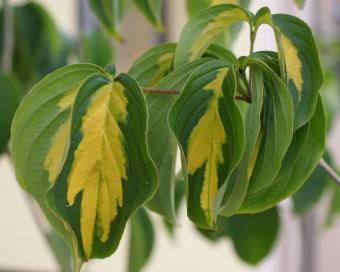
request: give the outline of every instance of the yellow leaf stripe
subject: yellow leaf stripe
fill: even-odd
[[[224,162],[222,146],[226,141],[226,135],[217,109],[218,107],[218,100],[222,95],[222,89],[221,87],[228,68],[223,68],[218,71],[217,78],[205,87],[204,90],[213,90],[215,91],[209,102],[207,110],[203,117],[199,121],[190,134],[187,155],[187,167],[188,173],[192,175],[201,167],[205,164],[204,178],[202,191],[200,197],[201,206],[207,219],[211,224],[213,221],[213,217],[211,213],[214,199],[218,189],[218,165]]]
[[[298,94],[298,102],[300,102],[302,98],[301,94],[302,90],[303,83],[302,70],[302,64],[300,59],[298,55],[298,51],[294,45],[292,44],[291,40],[282,34],[280,39],[284,57],[285,61],[288,79],[289,81],[289,79],[293,81],[296,87]]]
[[[70,126],[70,119],[68,121],[61,125],[54,136],[52,140],[52,144],[44,162],[44,167],[48,172],[48,180],[51,184],[55,182],[62,168],[63,164],[65,160],[68,147],[69,140]],[[78,89],[78,85],[66,92],[66,95],[62,97],[58,104],[60,112],[65,110],[71,107],[71,106],[74,101],[76,93]]]
[[[223,11],[216,16],[211,22],[206,25],[201,34],[191,47],[190,52],[190,57],[189,61],[192,61],[200,57],[205,50],[210,41],[224,28],[229,25],[236,22],[243,21],[248,21],[248,18],[244,11],[236,7],[231,9]]]
[[[159,66],[158,71],[150,81],[148,84],[149,86],[153,86],[155,85],[165,76],[169,69],[173,58],[174,57],[174,53],[172,52],[171,52],[161,55],[157,61],[157,65]]]
[[[127,104],[127,100],[123,93],[124,89],[121,84],[116,82],[101,87],[93,97],[85,115],[83,115],[81,129],[83,137],[74,154],[74,158],[68,180],[67,199],[68,203],[72,206],[78,193],[83,192],[81,203],[80,222],[81,235],[85,254],[88,258],[91,254],[94,233],[103,243],[107,240],[109,235],[111,222],[114,220],[118,213],[118,206],[123,207],[123,194],[122,181],[127,179],[125,154],[122,142],[123,136],[117,123],[125,121],[127,114],[126,108]]]

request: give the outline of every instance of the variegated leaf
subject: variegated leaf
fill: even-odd
[[[131,214],[152,196],[157,185],[157,172],[153,163],[150,159],[146,143],[147,111],[144,96],[138,84],[128,74],[120,74],[113,81],[104,74],[93,74],[80,87],[73,104],[69,138],[70,147],[66,155],[66,161],[55,183],[48,194],[48,202],[51,208],[70,225],[77,238],[80,256],[84,259],[93,258],[102,258],[110,255],[116,250],[127,221]]]
[[[221,5],[213,6],[202,11],[191,17],[182,30],[176,52],[174,62],[174,66],[177,67],[186,63],[192,61],[201,57],[209,46],[209,45],[213,43],[217,36],[225,30],[229,26],[235,23],[242,22],[249,22],[251,17],[246,10],[239,6],[231,4],[223,4]]]
[[[177,143],[168,126],[167,117],[170,107],[177,95],[152,94],[145,94],[149,112],[148,141],[150,153],[152,158],[155,162],[159,173],[159,188],[157,192],[151,200],[145,205],[150,209],[165,217],[168,222],[175,223],[176,219],[174,203],[175,177],[175,170],[177,147]],[[144,86],[152,86],[163,89],[181,89],[185,81],[194,69],[199,66],[208,61],[207,59],[201,59],[185,65],[169,73],[172,69],[172,61],[176,44],[162,44],[151,49],[138,59],[132,67],[129,72],[132,75]]]
[[[196,69],[189,78],[182,90],[180,95],[174,104],[169,114],[170,126],[180,145],[183,156],[183,163],[184,176],[187,182],[188,217],[199,227],[210,229],[215,228],[214,211],[214,202],[218,190],[226,181],[240,159],[244,148],[244,134],[243,121],[238,107],[235,102],[236,82],[234,69],[221,61],[211,61]]]
[[[74,259],[76,262],[77,250],[77,244],[74,237],[67,224],[52,212],[47,205],[45,196],[50,187],[53,185],[64,163],[69,144],[69,140],[68,136],[71,113],[71,109],[77,90],[84,80],[90,75],[94,73],[105,73],[100,67],[93,65],[82,64],[84,65],[73,65],[65,67],[47,76],[32,88],[32,89],[24,99],[16,113],[12,124],[11,151],[17,180],[23,189],[33,196],[41,208],[52,227],[64,238],[75,253]]]
[[[279,60],[281,68],[281,76],[287,84],[292,96],[295,110],[295,116],[294,131],[305,124],[312,118],[316,106],[318,93],[323,82],[324,78],[316,42],[308,25],[297,17],[283,14],[277,14],[271,15],[269,8],[263,8],[258,11],[253,22],[256,31],[263,23],[272,26],[275,34],[279,56]]]

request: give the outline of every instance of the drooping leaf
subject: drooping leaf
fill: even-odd
[[[133,0],[135,5],[140,11],[149,21],[157,30],[162,31],[163,31],[163,29],[161,21],[161,17],[163,0]]]
[[[141,271],[149,259],[151,255],[154,243],[154,229],[151,220],[148,215],[144,208],[140,208],[130,219],[130,239],[128,259],[128,272],[137,272]]]
[[[10,138],[10,133],[12,120],[15,112],[20,102],[22,94],[19,85],[13,77],[0,73],[0,156],[6,149],[7,145]]]
[[[231,25],[238,22],[250,22],[250,16],[247,11],[237,5],[229,4],[224,4],[211,7],[203,10],[192,17],[191,17],[182,30],[176,52],[174,62],[174,66],[177,67],[186,63],[192,61],[201,57],[209,46],[209,45],[213,43],[217,36]]]
[[[64,238],[73,251],[75,262],[77,254],[77,244],[74,237],[67,224],[52,212],[47,205],[45,196],[47,192],[56,179],[62,167],[67,149],[69,128],[67,124],[70,122],[71,114],[71,106],[76,94],[76,92],[83,80],[93,73],[105,73],[99,66],[85,65],[72,65],[61,69],[47,76],[41,81],[35,85],[23,101],[16,113],[13,122],[12,128],[11,147],[13,161],[17,180],[22,188],[34,197],[53,228],[57,232]]]
[[[263,24],[269,24],[274,30],[279,54],[279,58],[281,69],[281,76],[287,84],[292,96],[295,110],[295,117],[294,130],[304,125],[310,120],[314,113],[317,101],[318,93],[323,82],[324,78],[317,46],[311,30],[308,25],[298,18],[293,16],[282,14],[277,14],[271,15],[269,8],[263,8],[258,11],[253,22],[256,31]]]
[[[180,145],[183,156],[182,161],[183,172],[187,185],[188,216],[198,227],[210,229],[215,228],[214,211],[214,202],[218,190],[226,181],[240,159],[244,146],[244,134],[243,121],[238,107],[235,102],[236,82],[234,69],[229,67],[222,61],[214,60],[203,65],[195,70],[187,81],[169,113],[169,120],[170,126]]]
[[[272,249],[279,231],[279,216],[277,208],[275,207],[264,212],[251,215],[238,215],[230,217],[228,227],[230,236],[233,242],[234,247],[239,257],[246,262],[255,265],[265,257],[270,251]]]
[[[248,188],[249,182],[249,172],[248,170],[251,164],[251,160],[256,149],[255,148],[257,140],[259,136],[261,125],[261,116],[264,91],[262,71],[255,65],[251,66],[252,96],[252,102],[247,111],[245,119],[245,150],[242,156],[240,163],[235,170],[229,180],[226,184],[226,188],[222,187],[219,192],[218,195],[219,200],[217,204],[217,210],[219,210],[220,214],[226,215],[230,215],[236,212],[242,204]]]
[[[159,188],[157,192],[151,200],[145,205],[150,209],[165,217],[168,222],[175,223],[176,219],[174,202],[175,178],[175,169],[177,149],[176,141],[168,126],[167,117],[170,107],[177,95],[151,94],[146,94],[146,99],[149,111],[148,142],[151,156],[156,164],[159,174]],[[172,63],[176,44],[170,43],[159,45],[151,49],[138,59],[130,69],[129,73],[135,77],[142,86],[156,87],[162,89],[181,89],[185,81],[194,69],[207,61],[207,59],[201,59],[180,67],[174,71],[170,72],[172,69]]]
[[[325,191],[327,184],[329,184],[330,180],[329,176],[325,172],[320,166],[316,166],[315,170],[313,172],[300,189],[293,195],[294,213],[299,214],[305,213],[308,211],[318,202]],[[328,162],[330,158],[326,152]]]
[[[288,150],[282,163],[280,171],[278,175],[270,185],[257,193],[248,194],[239,212],[244,213],[253,213],[262,211],[274,206],[281,201],[296,192],[304,183],[311,174],[318,163],[324,151],[325,146],[326,124],[326,119],[321,98],[319,97],[317,105],[313,118],[305,125],[294,132],[293,138]]]
[[[258,60],[253,61],[262,68],[264,80],[264,90],[265,94],[264,101],[264,105],[261,122],[261,127],[250,163],[247,173],[249,180],[249,184],[248,193],[255,193],[270,185],[273,181],[279,172],[282,162],[287,151],[293,135],[294,111],[291,97],[287,88],[277,74],[264,63]]]
[[[131,0],[88,0],[91,8],[94,13],[101,24],[106,30],[109,34],[117,38],[117,39],[121,39],[120,29],[122,21],[126,13]]]
[[[23,86],[30,88],[34,82],[53,70],[59,67],[59,61],[63,44],[56,25],[51,17],[45,9],[40,5],[34,2],[29,2],[22,5],[14,6],[13,11],[14,30],[13,32],[14,38],[13,51],[13,74],[19,79]],[[3,29],[3,13],[2,9],[0,12],[0,29]],[[3,32],[0,32],[0,41],[4,40]],[[1,53],[2,51],[3,41],[0,44]]]
[[[111,44],[102,32],[97,30],[84,35],[81,40],[82,48],[82,52],[81,61],[83,62],[96,64],[102,67],[104,67],[108,64],[112,62],[113,56],[113,52]]]
[[[146,143],[147,111],[144,96],[138,84],[128,74],[120,74],[112,81],[106,74],[93,74],[84,81],[78,91],[72,107],[72,114],[70,122],[69,147],[65,155],[66,160],[58,177],[48,194],[48,202],[51,208],[69,224],[76,236],[79,247],[79,254],[83,259],[107,257],[115,251],[119,243],[127,221],[131,214],[152,196],[157,186],[157,172],[153,163],[150,159]]]

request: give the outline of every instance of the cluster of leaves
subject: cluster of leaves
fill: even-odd
[[[222,4],[205,9],[194,15],[184,27],[178,44],[161,44],[151,49],[135,62],[128,73],[116,75],[112,65],[105,70],[93,64],[77,64],[64,67],[52,73],[36,84],[22,102],[15,116],[12,128],[12,153],[17,179],[23,189],[34,197],[52,226],[65,240],[73,251],[74,259],[105,258],[116,250],[128,219],[138,209],[132,220],[132,243],[140,231],[151,229],[147,213],[139,208],[143,206],[161,215],[172,223],[176,223],[175,194],[176,177],[175,168],[177,148],[180,147],[188,215],[196,226],[205,231],[220,231],[216,236],[230,236],[233,240],[236,250],[250,262],[255,263],[267,253],[277,232],[278,217],[275,205],[298,190],[313,171],[324,151],[326,127],[325,116],[319,90],[324,79],[314,38],[308,26],[298,18],[287,15],[272,15],[266,7],[254,15],[238,5]],[[242,22],[247,23],[253,44],[259,26],[266,24],[272,27],[276,38],[278,52],[255,52],[246,57],[237,58],[228,50],[215,44],[216,38],[230,26]],[[263,250],[246,252],[242,239],[255,239],[254,244],[260,243]],[[180,90],[179,94],[150,93],[144,96],[142,86],[165,90]],[[273,223],[268,232],[263,224],[263,217]],[[244,234],[257,230],[257,235],[238,235],[239,229],[244,229]],[[131,247],[148,255],[149,249]],[[137,270],[143,260],[134,262]],[[253,215],[235,215],[244,213],[257,213]],[[102,0],[102,11],[107,11],[104,4]],[[224,223],[226,217],[233,216]]]

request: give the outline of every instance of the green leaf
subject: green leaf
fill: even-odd
[[[327,184],[329,184],[330,180],[329,176],[325,172],[318,164],[313,172],[300,189],[293,195],[294,213],[299,214],[305,213],[311,209],[320,199],[322,195],[325,191]],[[329,156],[327,156],[328,160],[329,162]]]
[[[154,229],[151,220],[148,215],[144,208],[140,208],[130,219],[130,239],[128,259],[128,272],[139,272],[145,265],[149,259],[151,255],[154,243]]]
[[[267,256],[273,247],[279,231],[279,216],[277,208],[275,207],[262,213],[258,213],[253,215],[238,215],[234,216],[229,219],[229,233],[236,251],[239,257],[246,262],[255,265],[266,256]]]
[[[174,66],[177,67],[201,57],[209,46],[211,44],[215,41],[216,37],[231,25],[235,23],[244,21],[249,23],[250,19],[250,16],[247,11],[237,5],[227,4],[222,4],[205,9],[190,18],[182,30],[176,52],[174,62]]]
[[[274,30],[279,54],[279,58],[281,69],[281,74],[289,89],[293,99],[295,114],[294,130],[306,124],[312,117],[314,113],[320,88],[324,81],[324,77],[321,65],[317,46],[311,30],[308,25],[298,18],[293,16],[282,14],[276,14],[272,16],[268,8],[263,8],[258,11],[253,21],[256,33],[261,24],[269,24]]]
[[[294,112],[291,97],[289,91],[278,75],[263,62],[250,56],[245,65],[253,63],[259,66],[263,72],[264,82],[264,90],[265,94],[263,104],[263,110],[261,120],[261,128],[257,140],[254,153],[253,153],[247,173],[249,180],[248,194],[253,194],[268,186],[272,183],[279,172],[283,159],[287,151],[293,135]]]
[[[131,0],[88,0],[91,8],[94,13],[101,24],[107,31],[111,35],[118,39],[121,39],[120,29],[122,21],[126,13]]]
[[[46,200],[46,193],[55,181],[62,167],[67,150],[68,138],[68,129],[65,123],[69,122],[71,117],[71,106],[76,94],[76,92],[83,80],[93,73],[103,73],[104,71],[99,67],[92,65],[72,65],[61,69],[47,76],[33,87],[21,104],[14,117],[12,128],[11,148],[13,161],[17,180],[22,188],[35,198],[37,202],[55,231],[59,233],[66,241],[72,250],[77,251],[77,244],[73,235],[68,225],[51,211],[47,205]],[[74,255],[76,261],[77,252]]]
[[[111,45],[109,41],[101,31],[93,31],[83,36],[81,40],[82,46],[82,52],[81,61],[83,62],[96,64],[104,68],[107,64],[112,62],[113,56],[113,51]]]
[[[281,201],[296,192],[304,183],[311,174],[318,163],[324,151],[325,146],[326,126],[326,119],[321,98],[319,95],[317,106],[313,118],[305,125],[294,132],[293,138],[288,150],[282,163],[280,171],[278,175],[272,183],[261,191],[253,194],[248,194],[239,212],[244,213],[253,213],[262,211],[274,206]]]
[[[157,171],[149,155],[146,142],[147,118],[147,110],[145,100],[142,92],[136,81],[126,74],[120,74],[112,81],[108,75],[102,73],[90,75],[80,86],[72,107],[72,114],[70,122],[62,124],[70,128],[69,145],[66,156],[66,160],[58,177],[48,195],[48,202],[51,208],[70,225],[77,238],[79,246],[79,254],[82,259],[97,258],[103,258],[112,254],[117,248],[127,221],[132,213],[152,197],[157,185]]]
[[[161,17],[163,0],[133,0],[135,5],[140,11],[149,21],[158,31],[163,31],[163,27],[161,21]]]
[[[234,69],[229,67],[222,61],[213,60],[197,68],[191,75],[171,109],[169,115],[170,127],[178,140],[183,155],[182,164],[184,177],[187,183],[188,216],[198,227],[210,229],[215,228],[213,208],[216,195],[218,190],[226,181],[240,159],[244,148],[244,133],[243,122],[240,111],[234,98],[236,90],[236,79]]]
[[[175,138],[170,131],[167,121],[167,116],[171,105],[176,97],[176,95],[153,94],[145,94],[149,112],[148,141],[150,153],[152,158],[156,164],[159,175],[159,188],[157,192],[151,200],[145,205],[151,210],[165,217],[168,222],[175,223],[176,219],[174,199],[175,181],[175,166],[176,162],[177,146]],[[185,81],[194,69],[207,61],[207,59],[201,59],[180,67],[174,71],[170,72],[172,69],[172,63],[176,44],[170,43],[159,45],[149,50],[134,63],[129,72],[143,86],[150,86],[165,89],[181,89]]]
[[[6,151],[7,145],[10,138],[10,133],[12,120],[15,112],[20,102],[22,94],[19,85],[13,77],[0,73],[0,154]]]
[[[253,64],[251,67],[252,102],[247,111],[245,119],[245,149],[241,161],[226,184],[226,188],[222,187],[218,194],[219,202],[223,202],[217,204],[217,210],[219,210],[220,214],[226,215],[230,215],[236,212],[242,204],[248,188],[249,182],[249,178],[248,172],[255,149],[256,143],[259,136],[261,125],[261,117],[260,119],[263,103],[264,90],[262,73],[259,67]]]

